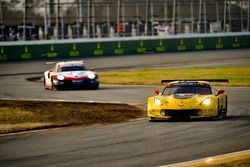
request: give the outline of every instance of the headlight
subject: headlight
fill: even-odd
[[[203,100],[201,104],[204,105],[210,105],[211,103],[211,98],[205,98],[207,99]]]
[[[94,79],[95,78],[95,74],[93,73],[89,73],[88,76],[89,79]]]
[[[161,104],[162,106],[162,103],[160,99],[156,98],[155,97],[154,102],[155,104],[160,106]]]
[[[57,76],[57,79],[60,80],[64,80],[64,76],[60,74],[60,75]]]

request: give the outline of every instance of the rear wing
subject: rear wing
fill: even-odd
[[[166,83],[177,81],[182,82],[196,81],[200,81],[215,82],[225,82],[229,83],[229,80],[227,79],[185,79],[181,80],[163,80],[162,79],[161,84]]]

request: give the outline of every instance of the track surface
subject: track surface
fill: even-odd
[[[0,136],[0,166],[114,166],[155,166],[168,164],[190,160],[237,151],[248,149],[250,148],[250,100],[250,88],[225,88],[228,93],[229,99],[229,116],[226,120],[216,121],[167,122],[162,122],[150,123],[145,119],[122,124],[88,127],[89,128],[77,127],[65,128],[34,133]],[[38,74],[3,76],[6,74],[38,73],[48,68],[42,62],[25,62],[23,63],[14,63],[0,64],[0,70],[2,75],[0,78],[0,98],[31,99],[42,99],[46,100],[51,99],[87,101],[91,100],[95,101],[140,103],[145,104],[148,96],[152,95],[152,90],[162,88],[157,86],[123,86],[101,85],[101,89],[97,91],[45,91],[40,83],[28,82],[24,78],[35,76]],[[176,68],[183,66],[188,67],[200,67],[204,66],[208,67],[223,66],[250,66],[250,50],[244,50],[201,52],[197,52],[152,55],[128,56],[126,58],[111,57],[107,58],[87,59],[88,63],[92,66],[100,65],[98,70],[109,70],[125,68],[146,68],[150,67],[155,68],[167,67]],[[6,67],[15,67],[13,70]]]

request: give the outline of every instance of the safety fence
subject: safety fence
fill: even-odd
[[[244,33],[232,33],[193,35],[178,35],[166,37],[136,37],[114,38],[86,39],[64,40],[56,40],[32,41],[4,42],[0,43],[0,62],[10,61],[33,60],[65,59],[76,58],[81,58],[103,56],[111,55],[124,56],[131,54],[159,53],[168,52],[200,51],[205,50],[227,49],[246,48],[250,48],[250,35],[249,31]]]

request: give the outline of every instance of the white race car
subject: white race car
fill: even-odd
[[[81,89],[82,88],[86,88],[93,89],[97,90],[99,87],[99,80],[98,75],[94,70],[93,68],[89,69],[85,66],[84,61],[69,61],[65,62],[58,62],[53,69],[47,70],[44,74],[44,88],[47,89],[52,89],[77,88]]]

